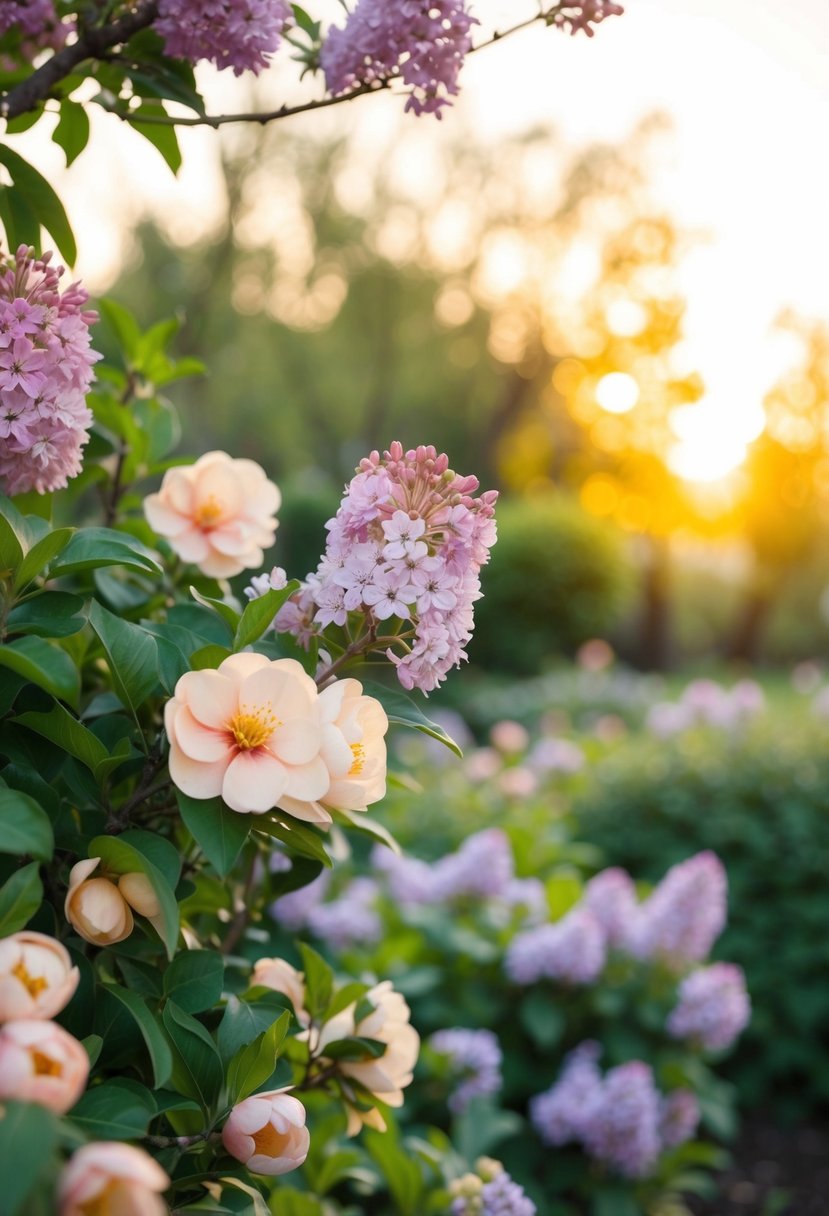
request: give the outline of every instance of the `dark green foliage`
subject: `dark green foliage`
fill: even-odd
[[[555,496],[502,504],[498,512],[498,541],[484,574],[486,594],[477,606],[476,632],[471,651],[472,661],[482,666],[506,669],[517,675],[535,674],[552,655],[570,652],[587,638],[602,635],[612,625],[624,598],[628,571],[618,536],[607,526],[589,516],[571,500]]]
[[[746,970],[754,1011],[751,1025],[723,1071],[738,1083],[745,1104],[772,1108],[778,1116],[803,1117],[829,1105],[829,986],[823,981],[829,972],[829,764],[824,733],[815,728],[783,735],[777,727],[741,742],[723,736],[693,736],[667,747],[644,740],[633,742],[599,764],[576,805],[579,836],[601,847],[610,862],[630,869],[639,879],[656,880],[669,865],[707,848],[714,850],[728,868],[730,923],[715,949],[716,956],[739,962]]]

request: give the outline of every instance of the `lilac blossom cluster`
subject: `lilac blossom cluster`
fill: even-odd
[[[646,718],[647,728],[659,738],[668,738],[699,726],[707,726],[721,730],[732,731],[744,727],[762,713],[765,707],[765,697],[762,689],[755,681],[748,679],[738,681],[730,690],[709,679],[700,679],[690,682],[676,702],[659,702],[651,707]]]
[[[624,870],[614,868],[601,872],[587,884],[582,900],[559,921],[540,925],[516,934],[504,959],[507,973],[514,983],[529,985],[545,978],[573,985],[593,983],[603,971],[609,950],[614,949],[641,960],[657,961],[677,971],[706,958],[727,920],[727,877],[718,857],[707,850],[671,868],[647,899],[639,904],[633,882]]]
[[[202,60],[212,61],[218,69],[232,68],[236,76],[248,70],[256,74],[269,65],[269,58],[279,47],[284,29],[292,20],[292,9],[287,0],[159,0],[157,18],[153,26],[164,41],[166,55],[196,63]]]
[[[533,1125],[544,1143],[555,1147],[570,1142],[580,1143],[589,1155],[628,1178],[643,1178],[652,1173],[662,1151],[691,1139],[699,1124],[700,1110],[694,1094],[686,1090],[676,1090],[664,1096],[657,1090],[650,1065],[635,1059],[611,1069],[603,1077],[598,1065],[600,1046],[594,1042],[584,1042],[568,1056],[558,1079],[549,1090],[530,1099],[530,1115]]]
[[[450,1216],[536,1216],[537,1208],[518,1183],[513,1180],[500,1163],[489,1158],[480,1158],[476,1163],[476,1173],[466,1175],[450,1184],[450,1192],[453,1197]]]
[[[376,882],[369,878],[361,877],[352,880],[335,899],[324,902],[330,883],[330,871],[324,871],[313,883],[281,897],[271,905],[271,914],[289,932],[308,930],[335,951],[340,952],[356,947],[372,946],[381,940],[383,930],[379,912],[376,905],[378,890]]]
[[[48,49],[59,50],[64,44],[72,26],[63,23],[56,12],[53,0],[0,0],[0,38],[12,30],[18,30],[22,41],[20,49],[25,59],[30,60],[39,52]]]
[[[58,290],[63,268],[50,266],[51,253],[37,259],[32,250],[22,245],[14,258],[0,258],[0,487],[8,496],[34,489],[40,494],[61,488],[80,472],[82,451],[93,418],[84,401],[92,378],[92,366],[99,356],[90,347],[89,326],[97,320],[97,314],[84,308],[89,296],[77,282],[62,291]]]
[[[751,1005],[742,969],[737,965],[726,963],[716,963],[692,972],[681,981],[678,991],[678,1003],[669,1016],[667,1024],[668,1031],[673,1037],[692,1040],[707,1050],[718,1051],[728,1048],[748,1024],[751,1014]]]
[[[329,93],[336,95],[398,78],[411,90],[405,108],[417,114],[431,113],[440,119],[442,110],[459,91],[458,77],[466,55],[472,47],[471,30],[477,21],[469,12],[466,0],[358,0],[356,7],[349,13],[344,26],[331,28],[321,50],[320,60]]]
[[[381,456],[376,450],[362,461],[334,519],[329,521],[326,551],[315,573],[309,576],[300,592],[279,610],[274,625],[279,632],[291,632],[302,645],[328,625],[346,626],[350,613],[362,613],[369,629],[367,643],[373,644],[380,626],[388,632],[386,655],[396,667],[400,683],[407,689],[433,690],[466,656],[464,649],[473,632],[473,604],[480,596],[479,572],[496,538],[494,513],[497,491],[474,496],[479,484],[474,476],[459,476],[450,469],[447,457],[426,446],[406,451],[396,442]],[[396,644],[405,648],[402,656],[391,649]]]
[[[611,16],[624,14],[624,8],[613,0],[574,0],[574,3],[565,3],[558,7],[551,20],[552,24],[573,34],[583,31],[589,38],[595,34],[594,26]]]
[[[497,1037],[492,1031],[485,1029],[447,1028],[434,1033],[429,1040],[430,1047],[437,1053],[447,1057],[452,1078],[457,1083],[448,1100],[449,1109],[455,1114],[462,1114],[474,1098],[495,1094],[500,1090],[502,1082],[501,1071],[502,1053]]]

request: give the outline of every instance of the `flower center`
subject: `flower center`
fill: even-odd
[[[195,516],[195,521],[199,527],[208,529],[214,526],[219,521],[222,516],[224,508],[216,499],[212,494],[196,509]]]
[[[27,990],[30,996],[37,997],[39,993],[48,987],[48,981],[43,977],[30,975],[26,968],[25,963],[21,960],[16,966],[11,969],[12,973],[23,985]]]
[[[274,1158],[284,1155],[287,1139],[285,1135],[278,1132],[271,1123],[267,1123],[264,1127],[252,1135],[257,1155],[261,1155]]]
[[[358,775],[362,772],[365,760],[365,747],[360,743],[355,743],[350,745],[350,749],[354,758],[352,765],[347,775],[350,777]]]
[[[227,724],[227,728],[234,737],[237,747],[243,751],[251,750],[261,746],[268,739],[279,722],[268,706],[262,706],[252,710],[241,709]]]
[[[60,1063],[47,1055],[35,1049],[31,1053],[31,1057],[36,1075],[55,1076],[62,1076],[62,1067]]]

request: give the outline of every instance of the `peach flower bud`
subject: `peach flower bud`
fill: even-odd
[[[58,1187],[59,1216],[166,1216],[169,1208],[159,1195],[170,1185],[169,1177],[153,1158],[141,1149],[119,1142],[93,1142],[78,1149],[62,1172]]]
[[[310,1024],[310,1014],[305,1008],[305,980],[304,973],[298,971],[284,960],[277,958],[263,958],[256,961],[251,978],[251,986],[263,986],[286,995],[293,1006],[297,1019],[304,1028]]]
[[[169,769],[172,782],[187,795],[201,800],[220,795],[228,806],[237,812],[259,814],[275,808],[285,796],[311,803],[325,795],[330,785],[329,771],[320,755],[322,731],[317,710],[317,687],[298,662],[291,659],[271,660],[262,655],[244,652],[230,656],[217,669],[186,672],[176,684],[173,697],[165,707],[165,725],[170,744]]]
[[[222,451],[212,451],[204,455],[191,466],[179,466],[166,471],[159,492],[145,498],[144,508],[146,519],[157,534],[167,539],[174,552],[185,561],[196,565],[209,577],[229,578],[245,569],[261,567],[265,549],[273,545],[277,523],[275,514],[282,501],[277,485],[268,480],[262,468],[252,460],[232,458]]]
[[[349,678],[333,682],[321,692],[318,699],[318,710],[322,734],[321,756],[329,772],[330,785],[323,797],[313,804],[307,804],[289,796],[279,800],[280,807],[298,818],[324,824],[332,822],[327,807],[360,812],[385,796],[387,763],[385,737],[388,727],[388,718],[380,703],[372,697],[362,695],[362,686],[359,681]]]
[[[32,1102],[45,1106],[57,1114],[64,1114],[75,1105],[84,1089],[89,1071],[89,1060],[83,1045],[56,1023],[34,1019],[25,1019],[8,1023],[0,1029],[0,1098]]]
[[[93,945],[106,946],[124,940],[133,931],[134,923],[131,909],[115,883],[104,877],[90,878],[100,861],[100,857],[78,862],[70,871],[69,886],[64,908],[66,917],[78,934]]]
[[[157,896],[148,877],[140,872],[131,872],[120,877],[118,881],[118,890],[134,911],[149,919],[159,916],[161,910]]]
[[[225,1149],[254,1173],[269,1175],[282,1175],[302,1165],[308,1155],[310,1136],[305,1124],[306,1114],[303,1104],[284,1090],[276,1090],[251,1096],[233,1107],[222,1131],[222,1139]]]
[[[73,967],[68,952],[62,944],[53,938],[38,932],[23,930],[0,941],[0,1023],[16,1019],[52,1018],[66,1006],[74,993],[79,981],[78,967]]]

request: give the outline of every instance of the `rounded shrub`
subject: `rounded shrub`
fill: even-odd
[[[498,542],[483,576],[486,595],[478,607],[476,633],[471,655],[473,661],[483,667],[504,669],[518,675],[535,674],[547,658],[571,651],[588,638],[603,634],[613,625],[626,596],[629,568],[619,536],[612,528],[587,514],[577,503],[557,494],[543,497],[502,503],[498,511]]]

